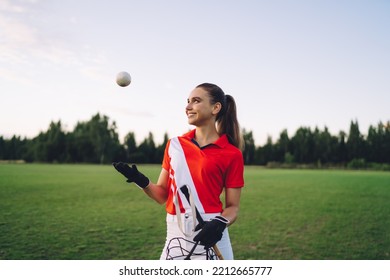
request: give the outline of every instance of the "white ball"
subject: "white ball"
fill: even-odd
[[[119,73],[118,72],[116,79],[117,84],[122,87],[124,87],[128,86],[131,82],[131,78],[130,74],[124,71],[123,71]]]

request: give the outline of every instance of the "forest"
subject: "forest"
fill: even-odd
[[[358,121],[351,121],[348,132],[341,131],[336,135],[332,135],[326,127],[322,129],[306,127],[300,127],[290,136],[285,128],[281,131],[278,139],[268,138],[265,144],[261,146],[256,146],[252,131],[242,130],[245,144],[243,152],[244,161],[246,165],[261,165],[271,167],[294,167],[329,168],[333,167],[362,169],[366,168],[390,170],[390,122],[380,122],[374,125],[370,125],[366,134],[360,131]],[[66,132],[61,121],[51,122],[47,130],[30,139],[15,135],[8,139],[0,135],[0,161],[12,161],[52,163],[86,163],[105,164],[117,161],[140,163],[160,164],[162,160],[165,146],[170,136],[165,132],[163,143],[155,143],[152,131],[141,143],[136,143],[136,136],[134,132],[128,132],[123,141],[119,140],[116,123],[107,116],[98,113],[89,120],[78,122],[72,131]]]

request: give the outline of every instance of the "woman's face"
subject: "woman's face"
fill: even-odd
[[[197,126],[201,126],[209,123],[210,122],[215,123],[215,118],[220,109],[220,103],[211,104],[209,95],[207,91],[202,88],[195,88],[190,94],[188,100],[187,99],[186,113],[188,120],[189,124]]]

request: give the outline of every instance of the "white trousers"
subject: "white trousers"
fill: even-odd
[[[185,258],[194,246],[193,238],[198,232],[193,232],[194,224],[192,215],[185,214],[181,214],[182,226],[183,232],[180,230],[177,216],[175,215],[167,214],[166,220],[167,226],[167,232],[165,245],[159,260],[165,260],[169,259],[174,260],[181,260]],[[226,228],[221,239],[217,244],[217,246],[222,255],[225,260],[233,260],[234,258],[233,252],[229,236],[228,229]],[[198,245],[190,259],[204,260],[207,259],[207,253],[203,245]],[[216,213],[214,214],[204,214],[203,217],[206,222],[217,215],[221,213]]]

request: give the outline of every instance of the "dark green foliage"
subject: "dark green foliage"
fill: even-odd
[[[373,168],[388,169],[390,162],[390,123],[384,124],[380,122],[377,127],[370,126],[367,136],[364,136],[359,129],[358,122],[351,122],[348,136],[345,132],[340,131],[338,136],[334,136],[330,134],[327,127],[322,131],[316,127],[314,131],[308,127],[300,127],[290,139],[285,129],[280,135],[280,138],[274,143],[270,137],[265,145],[256,149],[255,156],[253,161],[246,161],[246,164],[293,167],[302,166],[306,166],[318,168],[325,167],[369,168]],[[356,164],[363,160],[366,164]],[[375,164],[380,163],[381,165]]]
[[[360,132],[358,122],[352,120],[348,135],[341,130],[337,136],[331,135],[327,127],[321,130],[317,127],[313,130],[309,127],[301,127],[290,137],[286,129],[281,132],[279,138],[274,142],[269,136],[265,145],[256,147],[252,131],[243,130],[243,135],[245,146],[243,153],[245,165],[262,165],[282,167],[301,167],[322,168],[326,167],[359,168],[372,168],[384,170],[390,169],[390,122],[384,123],[380,122],[376,127],[370,126],[366,136]],[[0,136],[0,160],[23,160],[29,162],[88,163],[109,163],[115,161],[122,161],[134,163],[161,163],[165,147],[169,137],[165,133],[163,143],[156,145],[152,131],[138,146],[134,132],[129,132],[125,137],[124,142],[120,143],[115,122],[111,122],[107,116],[97,114],[88,121],[78,123],[72,132],[65,132],[60,121],[52,122],[46,132],[42,132],[33,139],[22,139],[14,135],[11,139],[5,139]],[[364,164],[358,163],[363,160]]]

